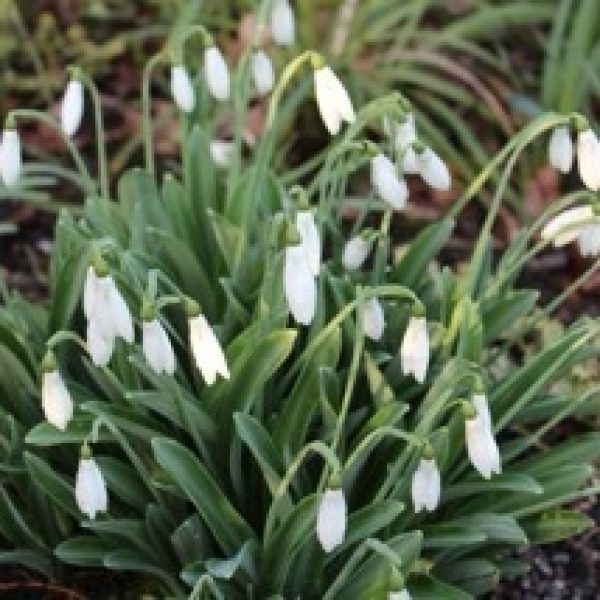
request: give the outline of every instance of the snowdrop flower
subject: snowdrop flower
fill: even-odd
[[[401,355],[401,365],[403,374],[406,375],[412,374],[419,383],[424,383],[429,360],[429,343],[426,320],[425,316],[418,316],[414,315],[410,317],[402,342],[400,351]]]
[[[195,316],[191,316],[188,320],[191,350],[196,364],[201,373],[204,380],[207,385],[213,385],[216,381],[218,374],[225,379],[229,379],[230,375],[225,356],[219,341],[205,318],[201,313]]]
[[[354,270],[361,267],[370,253],[372,246],[372,242],[361,235],[357,235],[348,241],[343,249],[342,260],[343,266],[348,270]]]
[[[408,188],[405,181],[397,176],[395,167],[391,160],[381,153],[371,159],[371,182],[377,194],[395,210],[400,210],[405,207],[408,196]]]
[[[422,457],[416,470],[413,475],[411,489],[412,496],[415,512],[419,512],[424,509],[431,512],[435,510],[439,503],[441,491],[440,474],[435,459],[431,458]]]
[[[331,135],[336,135],[340,130],[343,121],[350,123],[355,122],[355,113],[350,99],[346,89],[329,66],[325,65],[314,70],[314,82],[317,105],[322,119],[325,126]]]
[[[88,321],[86,339],[86,346],[93,363],[98,366],[106,366],[109,362],[114,350],[115,339],[111,331],[107,331],[102,323],[101,319],[93,319]]]
[[[571,136],[569,126],[558,126],[553,131],[550,140],[548,149],[549,161],[552,167],[563,173],[567,173],[571,170],[574,158],[574,148]]]
[[[289,45],[293,44],[295,36],[295,19],[293,11],[288,0],[274,0],[270,16],[270,27],[273,40],[280,45]]]
[[[413,113],[409,113],[404,120],[396,125],[394,137],[394,143],[397,150],[401,156],[401,165],[403,173],[408,174],[419,174],[419,164],[417,160],[417,155],[413,147],[413,143],[417,141],[415,118]]]
[[[93,520],[98,512],[107,512],[108,508],[108,496],[105,482],[101,472],[99,469],[88,448],[84,446],[82,451],[76,476],[75,487],[75,494],[77,505],[80,511]]]
[[[84,90],[82,82],[77,79],[72,79],[67,85],[62,101],[61,108],[60,117],[62,129],[65,134],[70,137],[76,133],[80,126],[82,120],[84,109]]]
[[[256,89],[259,95],[264,96],[268,94],[273,88],[275,80],[275,75],[272,62],[268,55],[263,50],[257,50],[252,56],[251,63],[252,75]]]
[[[588,224],[581,228],[578,239],[579,250],[582,256],[598,256],[600,253],[600,224],[596,223],[594,224]]]
[[[314,276],[318,275],[320,270],[321,250],[320,234],[316,225],[312,211],[308,210],[298,211],[296,218],[296,228],[300,236],[301,241],[301,245],[306,255],[309,267]]]
[[[571,208],[566,210],[549,220],[543,228],[541,232],[542,239],[552,242],[555,247],[562,247],[579,238],[583,229],[589,225],[594,225],[586,222],[590,220],[594,217],[594,211],[589,205]]]
[[[212,45],[205,50],[204,57],[205,73],[206,81],[209,91],[216,100],[225,101],[229,99],[230,91],[229,72],[227,64],[221,52],[216,46]]]
[[[304,247],[300,244],[295,246],[289,246],[285,249],[284,264],[284,291],[289,309],[295,321],[303,325],[309,325],[312,321],[316,312],[317,296],[317,288],[314,273],[309,264],[308,258]]]
[[[2,142],[0,149],[0,175],[6,186],[10,187],[15,185],[18,181],[22,166],[21,147],[18,131],[14,128],[8,128],[3,131]]]
[[[171,69],[171,82],[170,84],[172,96],[178,108],[184,112],[188,113],[193,110],[195,103],[195,97],[192,83],[186,68],[182,65],[174,65]]]
[[[595,134],[590,128],[578,134],[577,145],[577,153],[580,177],[587,188],[593,191],[600,191],[600,142]]]
[[[468,456],[475,469],[486,479],[490,479],[493,473],[499,474],[501,471],[501,463],[499,450],[493,434],[491,418],[485,394],[475,394],[473,397],[473,406],[475,410],[475,416],[465,420],[465,430]]]
[[[210,149],[211,157],[218,168],[226,168],[230,165],[235,148],[235,144],[233,142],[221,140],[212,140],[210,144]]]
[[[404,589],[400,591],[392,591],[388,593],[388,600],[411,600],[411,596],[407,590],[405,589]]]
[[[171,342],[164,328],[158,319],[156,318],[142,322],[142,347],[145,358],[153,370],[159,374],[164,373],[168,375],[174,375],[176,368],[176,363],[175,356]]]
[[[449,190],[451,186],[451,177],[448,169],[446,165],[436,153],[432,149],[427,147],[420,153],[416,154],[417,163],[420,175],[427,184],[435,189],[443,191]]]
[[[383,334],[385,323],[385,319],[383,309],[379,300],[375,297],[371,297],[364,303],[363,312],[363,322],[364,332],[367,337],[375,341],[380,340]]]
[[[74,407],[72,398],[58,370],[54,369],[43,373],[42,382],[42,406],[45,417],[48,422],[60,430],[64,430],[73,416]]]
[[[324,492],[318,508],[316,530],[317,537],[323,549],[326,553],[330,553],[343,542],[345,535],[347,523],[347,507],[344,495],[342,489],[329,489]]]

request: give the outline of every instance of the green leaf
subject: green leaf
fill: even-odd
[[[417,600],[472,600],[473,596],[460,589],[443,582],[433,577],[425,575],[418,575],[414,577],[411,577],[408,586],[412,599]]]
[[[115,548],[109,540],[104,540],[95,536],[78,536],[67,540],[58,545],[53,553],[63,562],[67,564],[84,567],[100,567],[104,566],[104,556]]]
[[[572,537],[582,533],[594,525],[594,520],[578,511],[562,509],[545,512],[539,515],[523,520],[522,525],[528,536],[532,544],[540,544],[549,543]]]
[[[450,561],[437,567],[434,571],[434,575],[443,579],[451,584],[453,584],[476,596],[482,595],[493,590],[498,586],[500,577],[499,569],[492,563],[483,559],[468,559],[459,561]]]

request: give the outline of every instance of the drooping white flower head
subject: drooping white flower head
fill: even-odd
[[[288,0],[274,0],[272,6],[270,17],[270,28],[272,37],[276,44],[287,46],[294,43],[295,35],[295,19],[293,10]]]
[[[553,131],[549,143],[548,152],[550,165],[557,170],[563,173],[569,173],[572,167],[574,158],[574,147],[569,128],[568,126],[558,126]]]
[[[229,70],[226,62],[221,52],[215,45],[207,47],[204,54],[204,60],[205,76],[208,88],[211,94],[216,100],[225,101],[229,99],[230,93],[230,89]]]
[[[381,153],[371,159],[371,182],[378,196],[396,210],[401,210],[405,207],[408,196],[408,188],[404,179],[398,177],[395,167],[391,160]]]
[[[411,487],[412,498],[415,512],[419,512],[424,509],[431,512],[435,510],[439,503],[441,491],[441,487],[440,474],[435,459],[429,459],[424,457],[420,459],[419,464],[413,475]]]
[[[450,189],[451,185],[451,178],[449,170],[444,162],[431,148],[427,147],[422,153],[416,153],[416,157],[420,175],[427,184],[437,190],[446,191]]]
[[[415,118],[413,113],[409,113],[401,122],[390,125],[390,121],[384,122],[385,129],[388,135],[393,138],[395,147],[399,155],[401,169],[404,174],[418,174],[420,171],[416,153],[413,147],[413,143],[417,141]]]
[[[321,253],[321,244],[320,235],[312,211],[308,210],[300,210],[296,216],[296,228],[300,236],[301,241],[301,245],[306,255],[309,267],[314,276],[318,275],[320,271]]]
[[[401,345],[401,365],[403,374],[406,375],[412,374],[415,379],[420,383],[424,382],[427,370],[429,359],[429,341],[427,329],[426,318],[419,316],[411,316],[408,323]]]
[[[600,224],[596,223],[597,224],[589,224],[582,227],[579,232],[578,241],[579,249],[582,256],[598,256],[600,253]]]
[[[84,90],[82,82],[77,79],[71,79],[68,83],[64,93],[61,105],[60,117],[62,130],[67,136],[71,137],[76,133],[80,126],[82,121],[84,110]]]
[[[372,297],[365,301],[363,308],[363,322],[364,332],[367,337],[375,341],[381,340],[385,326],[385,318],[383,309],[379,300],[375,297]]]
[[[228,141],[215,139],[210,142],[210,149],[211,157],[218,168],[226,168],[230,165],[235,147],[235,143]]]
[[[143,321],[142,326],[142,347],[144,356],[151,367],[156,373],[161,374],[174,375],[176,368],[176,361],[174,351],[168,335],[164,328],[157,318],[147,321]]]
[[[578,162],[580,177],[587,188],[593,191],[600,191],[600,142],[595,133],[590,129],[578,133],[577,148]]]
[[[355,122],[355,113],[349,96],[345,88],[333,71],[329,66],[326,65],[314,70],[314,82],[317,105],[322,119],[325,126],[331,135],[336,135],[340,130],[343,121],[350,123]]]
[[[258,50],[252,54],[251,65],[253,80],[257,91],[260,96],[266,96],[272,89],[275,82],[275,75],[272,62],[269,56],[262,50]]]
[[[0,147],[0,175],[6,186],[9,187],[14,186],[18,181],[22,166],[21,146],[18,130],[9,128],[4,130],[2,138],[2,143]]]
[[[312,321],[316,312],[317,296],[317,288],[314,273],[310,266],[305,249],[301,244],[294,246],[289,246],[285,249],[284,262],[284,291],[289,309],[295,321],[303,325],[309,325]]]
[[[371,250],[372,246],[372,242],[361,235],[357,235],[348,241],[343,249],[342,260],[343,266],[348,270],[354,270],[359,268],[363,265]]]
[[[471,462],[477,471],[486,479],[490,479],[493,473],[499,474],[501,471],[501,462],[499,450],[493,434],[491,417],[485,394],[475,394],[472,399],[476,414],[474,418],[465,420],[465,431],[468,455]]]
[[[404,589],[400,591],[393,591],[388,593],[388,600],[412,600],[412,598],[409,592],[405,589]]]
[[[172,66],[171,71],[171,80],[170,84],[172,97],[178,108],[184,112],[188,113],[193,110],[195,103],[195,96],[193,86],[189,75],[185,67],[181,64]]]
[[[324,492],[319,504],[317,515],[316,532],[319,542],[325,552],[330,553],[337,547],[343,543],[347,525],[347,507],[342,488],[339,489],[329,489]]]
[[[554,246],[561,247],[569,243],[578,239],[583,228],[592,224],[588,221],[593,218],[594,214],[593,209],[588,205],[571,208],[566,210],[551,219],[546,223],[541,232],[542,239],[552,242]]]
[[[42,407],[46,420],[60,430],[64,430],[73,416],[74,408],[73,401],[69,392],[59,372],[56,368],[55,370],[44,372],[42,379]]]
[[[77,505],[80,511],[93,520],[98,512],[107,512],[108,508],[108,496],[105,482],[101,472],[96,463],[89,453],[84,449],[80,459],[75,482],[75,494]]]
[[[216,381],[218,374],[225,379],[230,379],[230,374],[224,353],[219,341],[214,332],[202,314],[188,318],[191,350],[196,364],[201,373],[204,380],[207,385],[213,385]]]

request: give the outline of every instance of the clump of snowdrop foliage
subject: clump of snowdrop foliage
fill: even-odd
[[[599,398],[597,385],[576,396],[554,391],[568,367],[598,354],[599,321],[582,317],[525,362],[508,361],[510,350],[530,332],[538,315],[557,306],[536,307],[538,292],[514,284],[527,259],[549,246],[578,241],[585,255],[598,245],[595,197],[586,190],[559,200],[500,252],[492,242],[492,228],[517,159],[537,137],[555,131],[550,158],[563,171],[569,161],[566,135],[580,130],[577,150],[584,183],[594,189],[591,165],[599,166],[588,125],[580,115],[543,115],[519,132],[438,221],[424,226],[399,249],[389,231],[393,220],[403,224],[410,202],[409,177],[420,177],[431,189],[450,189],[453,156],[442,156],[416,126],[411,105],[397,92],[356,108],[341,77],[315,52],[300,54],[287,65],[273,89],[264,57],[256,61],[254,42],[232,69],[204,30],[205,62],[199,75],[187,69],[183,41],[149,65],[170,67],[173,110],[181,112],[181,167],[156,177],[148,94],[152,67],[145,70],[144,129],[145,167],[127,171],[112,190],[103,174],[96,183],[70,144],[85,194],[81,214],[61,213],[56,224],[48,302],[38,307],[7,292],[0,313],[0,379],[4,476],[0,501],[11,522],[0,520],[6,558],[56,578],[63,564],[143,573],[172,597],[373,599],[468,598],[493,589],[499,578],[514,571],[513,547],[550,541],[585,529],[590,521],[566,504],[598,490],[589,484],[590,464],[600,453],[598,434],[575,435],[550,447],[541,443],[551,426]],[[297,79],[311,82],[324,125],[332,135],[330,147],[309,169],[311,182],[303,188],[274,169],[278,137],[286,135]],[[249,153],[241,155],[243,132],[234,131],[225,151],[215,145],[213,124],[205,118],[232,101],[236,112],[248,110],[257,87],[270,94],[266,128]],[[437,260],[464,206],[483,191],[492,199],[472,253],[460,270]],[[6,185],[18,185],[20,176],[19,122],[36,114],[17,109],[8,118],[2,144],[0,171]],[[261,14],[279,45],[294,42],[294,20],[289,3],[278,0]],[[80,116],[79,93],[69,88],[65,96],[64,133],[75,132]],[[384,118],[390,126],[382,140],[369,139]],[[99,106],[93,84],[80,73],[96,112]],[[105,149],[98,134],[100,167]]]

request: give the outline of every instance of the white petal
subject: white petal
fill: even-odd
[[[69,137],[75,134],[79,128],[82,120],[84,109],[84,93],[83,84],[78,80],[71,80],[67,85],[62,101],[60,114],[62,130]]]
[[[173,375],[176,369],[176,364],[174,352],[169,337],[158,319],[142,323],[142,345],[144,355],[149,364],[156,373],[165,373],[169,375]]]
[[[355,116],[351,101],[347,92],[343,85],[328,65],[314,71],[314,80],[316,100],[323,121],[326,127],[332,135],[338,134],[342,121],[354,122]]]
[[[0,157],[0,174],[6,186],[10,187],[16,184],[19,178],[22,166],[21,149],[19,134],[15,129],[6,129],[3,133]]]
[[[371,159],[371,176],[372,184],[377,194],[386,202],[396,210],[400,210],[405,207],[408,196],[408,189],[405,181],[397,176],[394,164],[383,154],[379,154]]]
[[[106,366],[110,360],[114,349],[114,336],[112,330],[107,331],[102,319],[92,319],[88,321],[86,347],[95,365],[100,366]]]
[[[298,211],[296,219],[296,227],[301,239],[301,244],[306,254],[309,266],[313,274],[317,276],[320,270],[321,250],[321,245],[319,233],[312,211]]]
[[[211,46],[205,50],[204,58],[205,62],[205,75],[208,88],[215,99],[225,101],[229,99],[230,89],[229,76],[229,72],[227,64],[220,50],[215,46]]]
[[[372,246],[372,242],[366,240],[360,235],[358,235],[348,241],[344,248],[342,258],[342,263],[347,270],[353,270],[361,267],[370,253]]]
[[[195,98],[193,86],[188,73],[183,65],[174,65],[171,70],[171,93],[174,100],[179,109],[187,113],[191,112],[193,110],[195,103]]]
[[[448,169],[446,165],[432,149],[426,148],[423,152],[417,155],[420,175],[426,183],[435,189],[445,191],[450,189],[451,185],[451,177]]]
[[[220,140],[213,140],[210,144],[210,153],[215,165],[221,168],[226,168],[230,165],[235,148],[235,144],[232,142]]]
[[[424,317],[411,317],[407,326],[400,349],[402,372],[406,375],[412,374],[419,383],[424,383],[429,360],[429,341],[426,320]]]
[[[493,473],[501,473],[500,455],[499,450],[491,430],[482,418],[477,417],[466,421],[466,432],[467,452],[470,460],[473,465],[485,479],[490,479]]]
[[[134,342],[134,329],[132,316],[123,297],[114,283],[112,277],[108,276],[106,278],[108,305],[105,309],[106,313],[106,318],[110,319],[115,337],[120,337],[130,344]]]
[[[405,588],[404,590],[397,592],[389,592],[388,595],[388,600],[411,600],[411,596],[408,591]]]
[[[401,159],[401,164],[402,170],[404,174],[420,174],[420,167],[416,152],[415,151],[412,146],[405,149]]]
[[[364,332],[367,337],[377,342],[382,337],[385,325],[385,318],[383,309],[378,299],[374,297],[371,297],[365,302],[363,312],[363,320]]]
[[[491,415],[486,395],[482,393],[478,393],[473,395],[472,402],[477,412],[477,416],[482,422],[485,426],[491,429],[492,425]]]
[[[563,173],[567,173],[571,170],[574,158],[574,147],[569,127],[565,126],[559,126],[554,129],[550,139],[548,150],[549,156],[549,161],[552,167]]]
[[[75,489],[76,502],[80,511],[85,514],[91,519],[95,519],[97,512],[107,512],[108,508],[108,498],[105,481],[95,461],[92,458],[80,460],[76,476]]]
[[[343,543],[347,524],[347,508],[345,499],[341,488],[336,490],[326,490],[323,495],[319,504],[317,515],[316,533],[319,541],[324,551],[328,553],[332,551],[338,546]]]
[[[203,377],[207,385],[211,385],[215,383],[218,374],[224,378],[229,380],[230,374],[222,348],[212,329],[202,314],[189,319],[190,345],[195,362]]]
[[[275,80],[275,75],[272,61],[264,51],[260,50],[254,53],[252,57],[252,61],[251,65],[253,78],[258,94],[265,97],[273,88]]]
[[[83,308],[85,317],[89,320],[97,313],[96,306],[101,306],[104,301],[104,298],[100,298],[101,291],[100,278],[96,275],[93,267],[89,266],[84,284],[83,299]]]
[[[296,322],[306,325],[311,323],[316,312],[317,292],[315,277],[308,263],[307,255],[302,245],[286,247],[284,265],[284,290],[289,309]]]
[[[579,237],[583,225],[594,216],[592,208],[586,205],[565,210],[561,213],[548,221],[542,230],[541,235],[542,239],[547,240],[551,240],[556,247],[561,247],[573,241]]]
[[[435,460],[421,458],[418,467],[413,476],[411,490],[415,513],[425,509],[431,512],[436,509],[439,503],[441,488],[440,475]]]
[[[600,191],[600,142],[592,129],[579,133],[577,143],[577,148],[579,171],[581,179],[588,189],[595,191]]]
[[[43,373],[42,386],[42,406],[45,417],[47,421],[59,429],[64,430],[67,426],[73,415],[73,402],[70,394],[58,370],[50,372]]]
[[[410,113],[404,120],[396,125],[394,140],[396,148],[401,153],[407,150],[417,138],[416,133],[415,118],[413,113]]]
[[[579,234],[578,241],[580,252],[583,256],[598,256],[600,253],[600,224],[589,224],[582,227]]]
[[[295,20],[292,8],[287,0],[274,0],[272,7],[270,18],[270,24],[271,34],[275,42],[280,45],[289,45],[293,44],[295,36]]]

